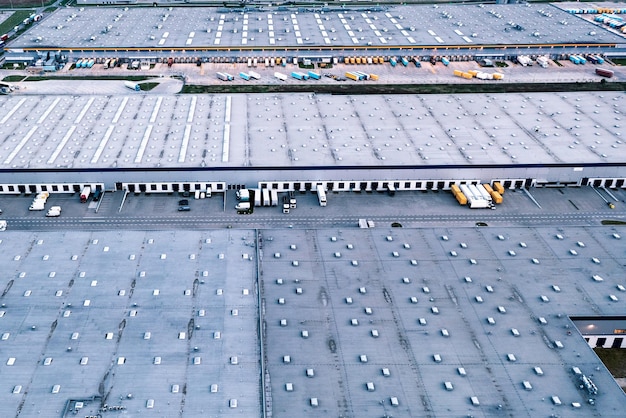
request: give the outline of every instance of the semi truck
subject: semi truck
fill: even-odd
[[[238,214],[249,214],[253,213],[255,206],[260,195],[259,191],[256,189],[241,189],[236,192],[236,197],[239,201],[235,207]],[[256,203],[253,206],[252,202]]]
[[[541,57],[538,57],[536,61],[537,61],[538,65],[543,68],[547,68],[549,65],[549,60],[548,58],[544,56],[539,56]]]
[[[473,185],[466,185],[465,184],[458,186],[467,199],[469,207],[473,209],[486,208],[491,208],[491,201],[486,200],[480,193],[477,188]]]
[[[246,202],[248,201],[244,202],[239,202],[235,205],[235,209],[238,211],[250,210],[251,208],[250,202]]]
[[[263,194],[261,190],[257,189],[241,189],[236,192],[236,199],[241,202],[254,202],[254,206],[258,207],[262,206],[262,200]]]
[[[217,72],[216,74],[218,79],[222,80],[223,81],[231,81],[235,78],[233,76],[227,73]]]
[[[140,85],[131,81],[125,81],[124,84],[125,87],[135,91],[140,91]]]
[[[614,73],[612,70],[608,69],[600,68],[596,68],[595,71],[596,74],[601,76],[604,77],[610,78],[613,77]]]
[[[29,211],[39,211],[44,210],[46,201],[42,199],[39,199],[35,198],[29,207]]]
[[[316,188],[317,193],[318,197],[319,205],[323,207],[325,207],[327,205],[326,194],[324,189],[322,185],[317,185]]]
[[[261,192],[262,192],[262,206],[271,206],[270,193],[269,189],[264,188]]]
[[[100,186],[97,186],[94,191],[93,200],[95,201],[99,201],[101,197],[102,193],[102,190]]]
[[[310,75],[299,72],[292,72],[291,75],[294,78],[300,80],[308,80],[309,78],[309,76]]]
[[[53,206],[52,205],[46,214],[46,217],[59,217],[61,213],[61,206]]]
[[[279,72],[275,72],[274,75],[274,77],[282,81],[286,81],[288,77],[284,74]]]
[[[250,201],[250,190],[248,189],[241,189],[236,191],[236,199],[240,201],[241,202],[246,202]]]
[[[80,202],[82,203],[86,203],[91,193],[91,187],[87,186],[88,187],[84,187],[80,195]]]

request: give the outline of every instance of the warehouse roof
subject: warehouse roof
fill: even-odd
[[[423,5],[390,7],[314,9],[229,11],[228,9],[183,7],[173,8],[60,8],[12,43],[11,48],[38,48],[42,47],[82,49],[97,48],[113,49],[126,47],[159,49],[216,47],[220,48],[237,47],[275,48],[296,47],[303,50],[314,47],[378,47],[401,46],[412,47],[429,46],[433,47],[487,45],[599,43],[619,44],[624,42],[624,38],[556,7],[544,3],[516,5]]]
[[[606,226],[513,228],[492,226],[484,229],[468,228],[283,229],[259,231],[263,246],[258,288],[256,284],[256,239],[254,230],[170,231],[28,232],[6,231],[0,243],[1,288],[5,289],[0,307],[2,416],[37,416],[43,410],[69,417],[82,401],[81,415],[96,415],[102,403],[144,416],[259,416],[262,386],[273,416],[301,416],[319,411],[326,416],[381,416],[384,412],[403,416],[488,414],[501,409],[512,415],[623,416],[624,394],[573,326],[566,315],[617,315],[623,313],[621,302],[610,302],[610,294],[624,295],[615,286],[623,284],[624,246]],[[591,395],[580,389],[573,366],[592,378],[599,390],[593,406],[586,402]],[[261,311],[266,358],[261,359],[257,332]],[[269,374],[261,386],[259,365],[262,360]],[[258,310],[257,289],[263,289],[263,309]],[[591,278],[595,273],[605,278],[601,283]],[[237,408],[229,407],[231,399],[237,399]],[[563,405],[549,401],[556,395]]]
[[[465,94],[439,95],[366,95],[362,96],[299,94],[185,95],[42,96],[14,95],[1,97],[0,168],[171,167],[216,167],[369,166],[458,164],[463,165],[582,163],[622,163],[626,154],[621,127],[626,95],[622,92],[577,93]]]

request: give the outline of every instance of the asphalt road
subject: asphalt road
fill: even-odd
[[[46,218],[20,217],[6,218],[10,230],[32,230],[41,231],[64,230],[154,230],[232,228],[320,228],[357,226],[358,218],[350,215],[338,216],[300,216],[278,215],[274,216],[250,215],[224,215],[218,216],[177,216],[97,216]],[[449,226],[466,227],[476,226],[477,222],[482,222],[488,225],[515,226],[545,226],[550,225],[585,226],[598,225],[602,220],[609,219],[626,221],[626,216],[622,211],[611,216],[605,212],[536,213],[509,214],[504,211],[479,210],[470,212],[464,215],[450,214],[383,216],[368,216],[367,219],[374,221],[377,226],[388,227],[394,222],[399,223],[404,227],[445,227]]]

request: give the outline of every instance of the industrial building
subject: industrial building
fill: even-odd
[[[473,228],[451,227],[396,228],[380,225],[375,228],[259,229],[148,231],[6,231],[2,233],[0,318],[1,350],[0,412],[4,416],[47,417],[140,415],[196,417],[259,416],[289,417],[310,415],[376,417],[385,416],[493,416],[558,415],[572,417],[622,417],[625,396],[568,316],[616,316],[623,313],[625,249],[619,227],[506,227]],[[583,374],[594,386],[580,388]]]
[[[352,57],[366,60],[376,58],[386,61],[391,57],[407,56],[422,59],[447,57],[452,60],[468,60],[478,56],[507,59],[522,54],[559,56],[576,53],[626,54],[625,37],[619,33],[548,3],[510,5],[439,5],[381,6],[297,8],[250,8],[242,9],[181,7],[139,8],[117,7],[95,8],[60,8],[29,29],[25,34],[7,45],[8,51],[38,53],[62,53],[71,62],[80,58],[91,58],[102,60],[107,58],[138,59],[154,62],[163,62],[171,58],[177,62],[193,62],[199,59],[211,62],[242,62],[250,58],[264,62],[273,58],[279,62],[308,62],[330,64]]]
[[[49,96],[15,95],[0,97],[2,133],[0,155],[0,193],[79,191],[83,185],[100,185],[106,190],[125,190],[157,193],[211,188],[217,192],[244,187],[261,187],[279,191],[314,190],[317,182],[334,191],[388,190],[391,183],[397,191],[448,189],[453,182],[501,182],[505,188],[594,185],[615,188],[624,188],[624,143],[621,130],[625,97],[624,92],[416,95],[336,95],[290,94],[192,95],[167,96],[144,94],[109,96]]]

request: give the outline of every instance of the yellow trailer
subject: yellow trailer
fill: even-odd
[[[456,195],[457,193],[461,193],[461,191],[458,185],[454,184],[452,186],[451,184],[451,189],[452,193]]]
[[[501,204],[503,201],[503,197],[498,192],[494,191],[491,194],[493,202],[496,204]]]
[[[356,57],[356,64],[361,64],[361,59],[360,57]]]
[[[355,74],[350,72],[348,72],[344,74],[346,77],[355,81],[359,81],[359,77]]]
[[[494,191],[490,185],[486,183],[484,184],[482,184],[482,185],[489,194],[492,194]]]
[[[463,72],[462,75],[463,78],[467,79],[471,79],[473,78],[472,74],[471,74],[468,72]]]
[[[356,62],[354,57],[350,57],[349,61],[350,63],[351,64],[355,64],[355,62]]]
[[[495,72],[497,73],[493,73],[493,79],[496,80],[500,80],[504,79],[504,74],[499,73]]]
[[[496,182],[493,183],[493,189],[499,193],[501,195],[503,195],[505,191],[504,187],[500,184],[502,183],[496,181]]]
[[[466,205],[467,203],[467,197],[461,192],[453,194],[460,205]]]
[[[463,71],[459,70],[454,70],[453,72],[454,76],[462,77],[463,73]]]
[[[470,70],[466,72],[472,75],[472,77],[476,77],[476,75],[480,72],[477,70]]]
[[[369,74],[369,78],[374,81],[377,81],[379,78],[380,77],[376,74]]]

